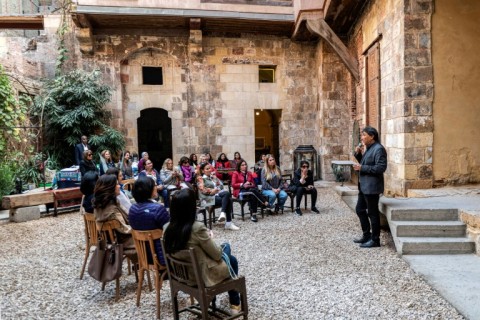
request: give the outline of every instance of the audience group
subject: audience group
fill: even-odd
[[[93,160],[93,152],[83,145],[76,148],[76,155],[83,150],[83,159],[78,162],[82,177],[81,190],[84,195],[82,206],[85,212],[94,214],[99,230],[105,221],[116,220],[120,222],[120,227],[115,231],[119,240],[127,250],[134,247],[130,230],[164,229],[165,249],[174,255],[187,247],[198,247],[202,274],[206,280],[207,286],[216,284],[229,277],[232,271],[238,272],[238,264],[228,244],[219,246],[212,240],[212,231],[207,229],[204,224],[196,221],[197,206],[205,208],[220,208],[219,223],[224,223],[226,230],[240,230],[233,222],[233,199],[245,200],[249,206],[251,221],[256,223],[258,207],[262,207],[270,213],[282,211],[288,197],[287,192],[292,192],[297,197],[295,213],[301,216],[300,203],[304,193],[312,194],[312,212],[319,213],[315,206],[317,193],[313,185],[313,176],[307,161],[302,161],[299,169],[295,171],[292,185],[287,186],[282,176],[282,172],[273,155],[263,155],[255,165],[254,170],[250,171],[247,163],[237,151],[231,160],[222,152],[215,161],[209,153],[198,155],[182,156],[176,165],[171,158],[166,158],[159,172],[155,169],[147,151],[141,153],[141,159],[137,162],[137,154],[123,151],[118,163],[114,162],[110,150],[104,150],[100,153],[98,166]],[[232,313],[240,310],[238,292],[229,292]],[[154,245],[160,264],[166,265],[159,240]],[[123,189],[123,179],[135,179],[131,192]],[[82,136],[82,144],[87,141]],[[229,261],[224,261],[226,255]]]

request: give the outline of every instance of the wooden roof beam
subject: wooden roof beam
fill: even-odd
[[[44,30],[44,19],[43,15],[37,15],[33,16],[25,15],[17,15],[13,16],[0,16],[0,29],[12,29],[35,30]]]
[[[306,25],[308,29],[312,34],[316,34],[326,41],[334,50],[342,60],[347,68],[354,78],[358,81],[360,77],[359,78],[358,62],[350,53],[345,45],[325,21],[323,18],[306,18]]]

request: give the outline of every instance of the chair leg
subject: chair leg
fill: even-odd
[[[127,257],[127,265],[128,275],[131,275],[131,263],[130,258]]]
[[[158,271],[154,271],[155,273],[155,281],[156,299],[156,303],[157,311],[156,309],[157,315],[157,319],[160,319],[160,299],[161,281],[160,276]]]
[[[81,270],[80,279],[83,279],[83,277],[85,269],[89,254],[90,254],[90,246],[87,244],[85,252],[85,255],[83,265]]]
[[[151,279],[149,270],[148,269],[146,270],[147,274],[148,284],[150,292],[153,290],[152,287]]]
[[[172,291],[173,308],[174,318],[175,320],[179,320],[179,310],[178,297],[178,293],[177,291],[174,295]],[[191,299],[192,301],[192,296]],[[192,303],[193,305],[193,302]]]
[[[137,288],[137,307],[141,306],[140,305],[141,292],[143,283],[144,276],[145,270],[143,269],[140,270],[139,280]]]
[[[244,216],[244,208],[245,202],[241,201],[243,202],[240,202],[241,210],[242,221],[245,221]]]
[[[305,211],[307,209],[307,205],[308,195],[306,192],[304,195],[305,207]]]
[[[119,292],[119,288],[120,284],[119,278],[118,278],[114,281],[116,281],[116,296],[115,301],[118,302],[120,296]]]

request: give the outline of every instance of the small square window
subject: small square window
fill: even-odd
[[[275,73],[276,67],[274,66],[259,66],[259,82],[262,83],[274,83],[275,81]]]
[[[146,85],[163,85],[163,76],[162,67],[144,67],[146,66],[142,67],[143,84]]]

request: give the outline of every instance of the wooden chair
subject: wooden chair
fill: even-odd
[[[97,245],[98,240],[98,236],[94,214],[83,212],[83,216],[85,227],[85,255],[83,264],[80,275],[80,279],[83,279],[83,277],[87,261],[92,247]],[[81,214],[83,210],[83,206],[81,206]],[[83,204],[83,198],[82,201]]]
[[[137,307],[139,307],[144,276],[145,272],[147,272],[149,288],[152,291],[149,274],[149,270],[153,271],[154,275],[156,295],[157,319],[160,319],[160,292],[167,273],[166,267],[160,264],[155,250],[154,241],[162,239],[163,232],[160,228],[155,230],[142,231],[132,230],[132,234],[138,256],[139,274],[139,278],[137,290]],[[147,257],[152,257],[150,262]]]
[[[228,189],[230,193],[231,195],[232,193],[232,202],[237,203],[240,205],[241,211],[241,216],[243,222],[245,213],[244,207],[249,201],[250,197],[251,196],[247,194],[243,196],[243,199],[238,198],[233,196],[232,187],[231,188],[231,183],[228,184]],[[261,215],[263,219],[264,216],[264,210],[265,206],[264,205],[259,203],[259,206],[261,210]],[[232,214],[232,219],[234,215],[235,214]]]
[[[209,227],[209,229],[212,229],[212,226],[216,219],[215,214],[215,208],[214,206],[210,206],[202,207],[200,201],[198,194],[198,187],[196,183],[195,182],[192,186],[196,198],[197,206],[196,204],[197,210],[197,215],[200,214],[203,216],[203,221],[206,227]]]
[[[210,287],[206,287],[201,272],[195,252],[193,248],[184,251],[189,255],[191,261],[183,261],[175,258],[171,255],[166,253],[163,239],[162,246],[165,258],[170,285],[172,301],[173,305],[174,319],[178,320],[180,313],[187,311],[202,317],[202,319],[210,319],[209,314],[217,318],[221,318],[220,314],[228,316],[222,319],[233,319],[241,317],[248,320],[248,309],[245,279],[242,275],[235,279],[227,279],[220,283]],[[223,310],[217,308],[215,304],[215,297],[220,294],[230,290],[235,290],[240,293],[241,301],[241,311],[237,314],[233,315]],[[177,296],[180,291],[184,292],[197,300],[197,304],[192,303],[179,310],[179,306]],[[210,308],[210,301],[212,303]]]
[[[288,190],[284,190],[287,194],[290,199],[291,211],[294,212],[294,201],[296,194],[293,192]],[[290,185],[292,182],[292,175],[290,174],[282,174],[282,179]]]
[[[102,224],[100,231],[98,230],[101,239],[106,239],[107,243],[111,243],[118,242],[115,229],[120,228],[120,222],[116,220],[109,220],[100,224]],[[131,262],[137,265],[138,260],[136,250],[134,249],[125,249],[124,247],[123,254],[124,255],[123,259],[127,259],[128,267],[128,274],[131,275]],[[116,296],[115,301],[118,301],[119,297],[119,279],[116,279]],[[105,281],[102,285],[102,292],[105,288],[106,284]],[[135,275],[138,282],[138,275],[135,267]]]

